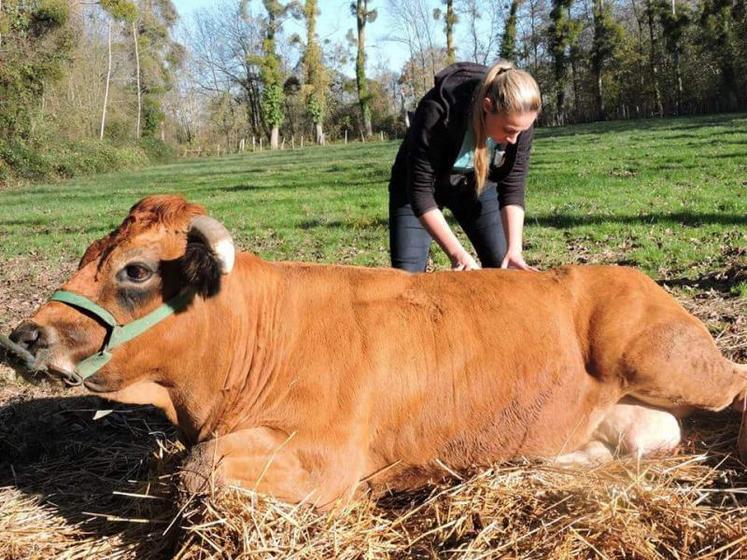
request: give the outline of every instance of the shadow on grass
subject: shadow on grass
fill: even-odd
[[[175,430],[162,414],[151,407],[117,405],[92,396],[54,397],[4,403],[0,410],[0,487],[13,487],[41,501],[44,507],[65,518],[70,526],[102,539],[114,537],[123,543],[117,546],[132,548],[138,558],[156,559],[170,557],[177,527],[162,535],[177,512],[168,476],[176,466],[155,458],[167,442],[176,439]],[[113,413],[93,421],[95,411],[113,408]],[[153,495],[151,499],[139,499],[121,493]],[[26,525],[23,530],[36,530]],[[39,505],[32,513],[40,513]],[[41,526],[39,535],[46,534]]]
[[[743,282],[747,282],[747,265],[734,264],[725,270],[714,271],[707,273],[695,278],[682,277],[659,280],[657,283],[670,288],[689,288],[709,292],[713,290],[722,294],[731,294],[732,289],[738,284]]]
[[[359,229],[365,229],[370,228],[375,229],[383,227],[388,227],[389,223],[388,219],[380,217],[358,221],[353,220],[349,221],[316,219],[307,220],[300,223],[298,227],[303,230],[308,230],[317,228],[338,229],[342,228]]]
[[[562,229],[607,223],[634,225],[650,225],[654,224],[681,225],[692,227],[715,224],[728,226],[733,225],[747,225],[747,215],[743,214],[723,213],[707,213],[703,214],[683,212],[675,213],[650,213],[635,215],[587,215],[583,216],[563,214],[553,214],[527,215],[527,221],[528,225],[537,225],[545,227]]]
[[[536,129],[537,138],[545,138],[572,137],[592,134],[596,135],[609,132],[656,131],[670,131],[675,135],[679,134],[680,137],[692,137],[686,133],[682,135],[681,131],[696,130],[711,126],[737,126],[734,121],[744,121],[746,114],[725,114],[721,115],[693,116],[641,119],[622,121],[611,121],[572,125],[566,127],[550,128],[545,127]],[[712,135],[718,135],[719,131],[713,131]],[[743,127],[743,122],[738,124]]]
[[[272,191],[283,190],[298,190],[307,189],[311,187],[332,188],[346,189],[351,188],[380,188],[383,190],[386,186],[386,180],[382,179],[363,181],[341,182],[320,182],[312,183],[300,181],[289,182],[281,184],[261,185],[256,184],[244,183],[226,187],[219,187],[208,189],[197,189],[192,192],[214,190],[212,191],[231,192]]]

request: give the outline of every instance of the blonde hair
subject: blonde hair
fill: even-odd
[[[494,108],[493,113],[508,114],[534,112],[539,112],[541,108],[541,99],[539,87],[534,79],[528,72],[515,68],[511,62],[505,61],[500,61],[489,69],[475,93],[473,101],[472,111],[473,127],[475,139],[474,166],[477,192],[479,196],[485,184],[488,172],[487,135],[485,113],[483,102],[484,98],[489,98],[492,102]]]

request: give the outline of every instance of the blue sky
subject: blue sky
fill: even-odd
[[[391,29],[392,25],[386,14],[386,0],[369,0],[370,8],[378,8],[378,15],[377,20],[367,27],[368,67],[372,66],[379,60],[384,60],[391,69],[399,71],[408,57],[407,48],[386,38]],[[348,29],[354,28],[356,22],[349,10],[350,0],[319,0],[320,16],[318,22],[318,33],[321,39],[344,42]],[[196,9],[210,6],[213,2],[209,0],[172,0],[180,15],[188,22]],[[286,32],[304,34],[303,22],[295,22],[291,20],[286,25]],[[260,0],[251,0],[255,10],[261,10]],[[437,0],[429,0],[435,6],[439,4]],[[350,74],[353,74],[353,61],[350,65]]]

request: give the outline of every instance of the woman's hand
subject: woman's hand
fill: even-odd
[[[508,250],[501,264],[501,269],[515,269],[538,272],[537,268],[530,266],[526,263],[520,250]]]
[[[461,271],[478,270],[480,267],[473,257],[466,251],[462,249],[462,251],[453,256],[450,257],[453,271]]]

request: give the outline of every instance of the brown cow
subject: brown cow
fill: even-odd
[[[214,468],[213,476],[289,500],[325,504],[361,490],[411,488],[450,471],[516,457],[555,458],[564,465],[606,460],[616,451],[641,454],[669,450],[680,442],[677,417],[693,407],[718,411],[747,396],[747,369],[722,357],[704,326],[644,274],[617,266],[571,266],[540,273],[495,270],[415,275],[394,270],[292,263],[269,263],[249,253],[234,254],[229,234],[200,207],[165,195],[139,201],[119,229],[90,246],[64,290],[89,298],[124,325],[183,295],[175,312],[110,352],[112,358],[93,374],[81,365],[112,337],[111,329],[78,302],[50,301],[10,336],[37,356],[51,375],[75,380],[86,375],[85,386],[94,393],[120,402],[156,404],[177,424],[193,445],[186,482],[193,487]]]

